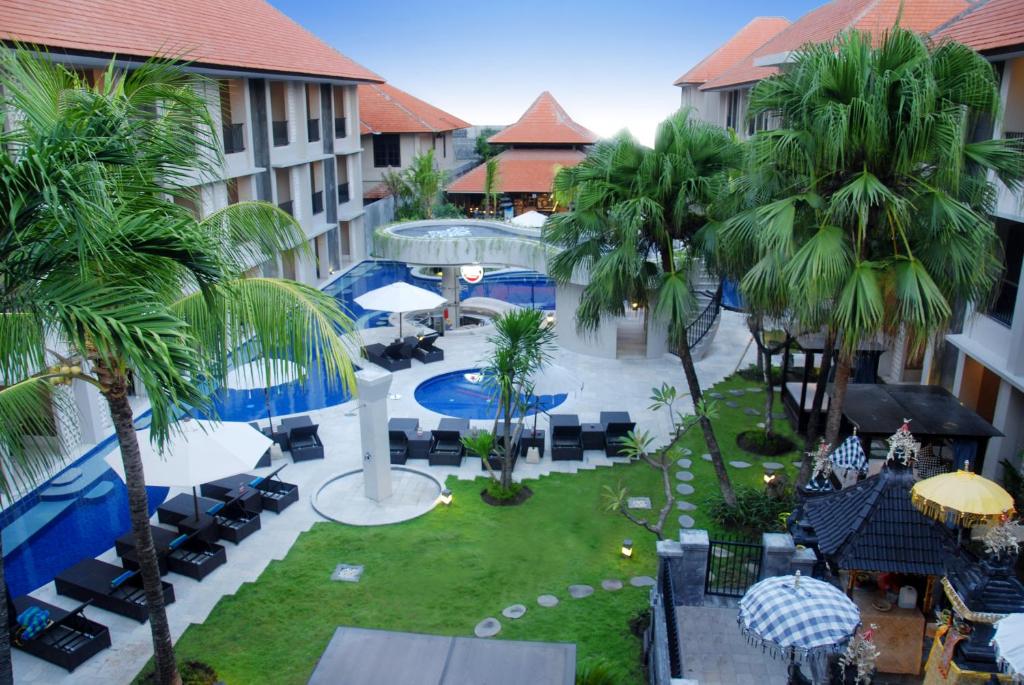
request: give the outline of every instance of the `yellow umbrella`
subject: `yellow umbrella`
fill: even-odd
[[[945,473],[917,482],[910,491],[913,505],[923,513],[942,522],[948,522],[951,516],[954,523],[966,526],[998,522],[1002,515],[1012,515],[1015,505],[1010,494],[996,483],[967,470],[959,470],[954,473]]]

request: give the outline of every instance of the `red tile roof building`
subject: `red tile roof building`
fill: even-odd
[[[159,55],[183,58],[202,66],[236,67],[253,72],[327,77],[342,80],[382,82],[380,77],[332,48],[268,3],[260,0],[36,0],[0,0],[0,35],[4,40],[46,46],[52,51],[144,58]]]
[[[963,43],[982,53],[990,53],[1007,50],[1024,46],[1024,0],[983,0],[940,28],[933,36],[937,40],[949,39]]]
[[[586,145],[595,143],[598,139],[597,135],[572,120],[562,107],[548,91],[543,91],[517,122],[500,131],[487,140],[490,144],[511,145]]]
[[[717,76],[749,55],[782,30],[790,25],[790,21],[782,17],[756,17],[735,34],[725,43],[676,80],[673,85],[682,86],[688,84],[700,85]]]
[[[437,133],[471,127],[469,123],[401,90],[387,83],[359,85],[358,94],[362,134],[397,133]]]
[[[501,193],[549,193],[558,168],[576,166],[586,157],[585,153],[579,150],[547,149],[510,149],[499,154],[499,185]],[[485,164],[476,167],[450,185],[446,192],[453,193],[480,194],[484,193]]]

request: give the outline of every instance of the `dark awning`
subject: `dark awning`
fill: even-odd
[[[889,436],[901,426],[905,419],[912,419],[911,430],[916,438],[984,438],[997,437],[1003,435],[976,413],[963,405],[950,393],[942,387],[925,385],[850,384],[847,389],[843,410],[844,417],[855,427],[862,436],[871,437]]]

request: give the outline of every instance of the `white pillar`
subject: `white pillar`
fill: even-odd
[[[392,490],[388,424],[387,398],[392,380],[392,374],[376,367],[369,366],[356,373],[357,386],[359,397],[360,431],[365,493],[367,498],[380,502],[391,496]]]

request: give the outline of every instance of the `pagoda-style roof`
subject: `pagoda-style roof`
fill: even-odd
[[[806,517],[816,533],[820,552],[832,560],[842,569],[927,575],[942,575],[945,571],[944,561],[953,548],[953,537],[943,525],[918,511],[911,502],[910,491],[915,481],[913,471],[901,465],[891,463],[878,474],[839,492],[810,499],[805,504]]]
[[[966,618],[974,621],[976,615],[1005,615],[1013,613],[1024,613],[1024,585],[1015,575],[1011,559],[1005,559],[1000,562],[987,559],[979,561],[967,552],[952,558],[948,564],[947,579],[964,607],[957,607],[958,611],[967,610]]]
[[[597,135],[574,121],[548,91],[543,91],[517,122],[489,137],[488,143],[507,145],[522,145],[569,146],[594,144],[598,139]]]

